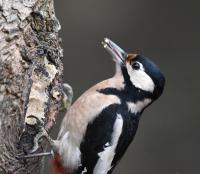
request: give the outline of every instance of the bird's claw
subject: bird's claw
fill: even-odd
[[[39,147],[39,143],[38,143],[40,139],[41,137],[42,139],[43,134],[42,136],[42,132],[39,132],[34,138],[33,146],[31,150],[30,149],[29,154],[31,154],[37,151]]]
[[[43,126],[41,126],[40,125],[38,134],[34,137],[33,146],[31,150],[29,150],[27,154],[20,154],[15,157],[18,159],[24,159],[36,157],[43,156],[47,156],[52,155],[52,156],[54,155],[53,151],[49,152],[34,153],[38,150],[39,146],[39,143],[40,139],[44,137],[47,138],[48,141],[51,142],[53,141],[50,137],[47,132]]]
[[[46,137],[48,140],[50,138],[48,134],[44,128],[45,127],[41,126],[38,134],[34,137],[33,146],[31,150],[28,152],[31,154],[35,152],[36,152],[39,147],[39,143],[38,143],[41,138]]]
[[[62,88],[63,86],[63,95],[62,104],[61,111],[63,111],[68,110],[68,109],[71,105],[73,97],[73,91],[72,87],[68,84],[67,83],[63,83]]]

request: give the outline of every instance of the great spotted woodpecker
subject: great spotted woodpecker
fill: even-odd
[[[57,141],[58,151],[62,161],[63,166],[67,168],[69,172],[73,172],[79,174],[83,173],[92,174],[104,174],[111,173],[124,154],[136,133],[142,111],[162,94],[165,82],[165,78],[156,65],[145,56],[136,54],[128,54],[113,42],[106,37],[103,42],[104,48],[111,54],[116,65],[116,73],[112,78],[105,80],[92,87],[79,97],[71,107],[63,119]]]
[[[145,56],[137,54],[128,54],[113,42],[106,37],[102,43],[105,49],[111,54],[116,66],[116,72],[114,76],[95,85],[80,96],[69,109],[64,118],[61,125],[57,140],[53,140],[47,136],[57,158],[63,167],[68,173],[83,174],[110,174],[121,159],[134,137],[136,133],[141,115],[145,108],[146,108],[162,94],[165,83],[165,79],[159,68],[150,60]]]

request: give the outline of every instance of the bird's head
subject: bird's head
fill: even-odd
[[[125,83],[132,86],[140,91],[143,91],[147,93],[151,94],[152,98],[155,99],[159,97],[162,93],[164,88],[165,83],[165,79],[159,68],[156,64],[146,57],[142,55],[138,54],[129,54],[127,53],[117,45],[109,39],[107,38],[106,37],[102,43],[105,49],[112,55],[113,59],[116,63],[117,67],[117,71],[121,71],[121,75],[123,75],[125,80]]]

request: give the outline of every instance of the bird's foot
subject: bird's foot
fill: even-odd
[[[32,158],[36,157],[49,156],[54,154],[53,151],[55,148],[54,149],[55,145],[56,140],[54,143],[54,140],[50,137],[45,129],[41,124],[39,127],[39,131],[36,136],[35,136],[33,141],[33,145],[32,149],[27,152],[20,154],[19,154],[15,157],[18,159],[23,159]],[[36,152],[39,148],[40,147],[39,142],[40,142],[42,138],[46,138],[49,143],[52,147],[53,150],[49,152],[37,152],[36,154]]]
[[[33,146],[31,150],[30,149],[29,154],[31,154],[35,152],[36,152],[39,147],[39,142],[41,138],[45,138],[49,141],[51,141],[49,142],[53,141],[50,136],[49,136],[47,132],[43,126],[40,126],[38,134],[34,137]]]
[[[62,88],[63,86],[63,97],[62,102],[61,111],[64,111],[68,110],[71,105],[73,97],[73,91],[72,87],[68,84],[67,83],[63,83]]]

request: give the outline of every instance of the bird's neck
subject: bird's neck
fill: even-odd
[[[151,99],[152,101],[152,94],[148,92],[141,90],[135,87],[131,82],[126,68],[117,64],[116,65],[116,70],[115,74],[112,78],[107,81],[108,82],[106,86],[100,90],[98,91],[107,95],[115,95],[119,97],[121,101],[128,102],[134,102],[134,103],[138,102],[147,101],[144,99]]]
[[[115,75],[113,76],[118,77],[123,76],[122,73],[122,71],[121,66],[116,63],[115,67],[116,65],[115,70]]]

